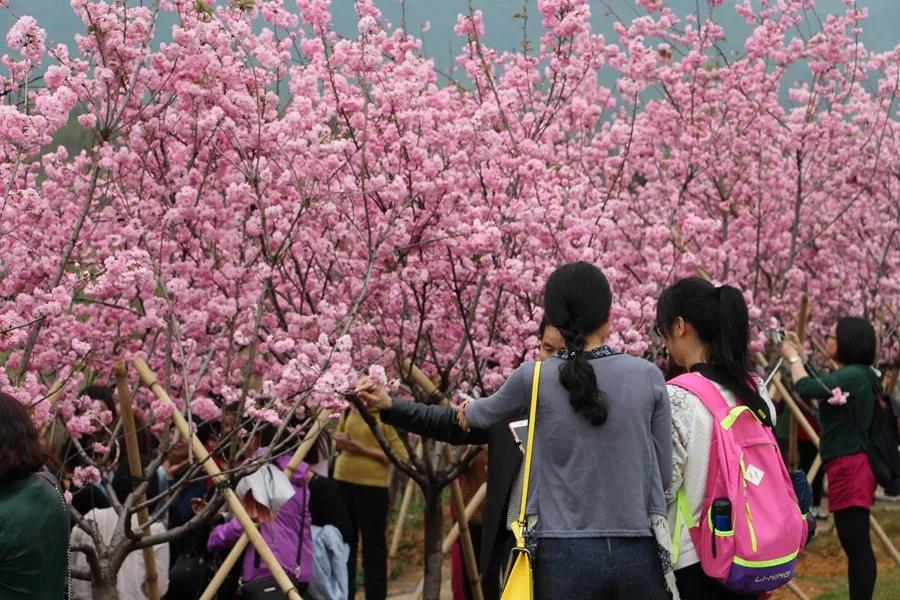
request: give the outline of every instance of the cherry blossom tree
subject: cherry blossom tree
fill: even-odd
[[[640,0],[642,16],[616,25],[616,41],[590,31],[590,4],[583,0],[540,0],[538,6],[544,34],[511,53],[489,47],[479,10],[460,15],[455,31],[464,41],[456,79],[444,85],[415,36],[389,25],[370,0],[357,0],[358,33],[348,39],[334,32],[327,0],[157,0],[144,7],[125,2],[71,1],[85,33],[51,47],[35,18],[20,15],[6,38],[16,57],[4,56],[0,112],[1,239],[0,386],[31,406],[38,427],[66,430],[85,465],[74,476],[106,485],[121,455],[115,447],[120,421],[105,405],[79,394],[89,383],[111,381],[113,363],[144,355],[184,412],[196,420],[216,418],[224,405],[237,405],[238,429],[251,432],[267,421],[279,426],[277,448],[289,451],[312,413],[340,409],[359,369],[378,364],[402,379],[407,358],[431,375],[442,392],[490,393],[534,347],[542,282],[560,262],[583,259],[602,265],[616,293],[612,343],[628,352],[651,355],[658,350],[650,335],[657,294],[675,278],[699,272],[745,289],[761,344],[771,317],[788,323],[803,291],[813,299],[819,332],[836,313],[864,313],[880,324],[886,361],[896,356],[900,281],[897,110],[900,52],[870,53],[857,41],[866,13],[852,2],[806,38],[795,27],[814,6],[810,0],[723,3],[709,0],[706,13],[678,16],[655,0]],[[396,463],[426,491],[426,598],[436,598],[440,587],[441,492],[472,453],[463,450],[444,463],[437,447],[426,442],[424,457]],[[129,527],[145,482],[118,509],[122,518],[112,544],[96,542],[89,577],[108,598],[119,566],[130,551],[187,533],[222,504],[217,494],[204,512],[181,528],[140,540]],[[180,440],[167,429],[171,409],[136,388],[136,411],[162,442],[145,475],[149,478]],[[738,57],[723,52],[719,11],[736,10],[751,31]],[[92,138],[77,155],[51,142],[71,118]],[[236,466],[250,453],[246,435],[223,438],[214,453]],[[153,47],[160,10],[177,15],[170,41]],[[183,484],[201,474],[196,464],[157,501],[164,507]],[[61,384],[64,390],[56,405],[47,398]]]

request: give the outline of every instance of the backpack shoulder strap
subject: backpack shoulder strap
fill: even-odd
[[[699,398],[701,402],[720,423],[728,418],[731,408],[719,390],[713,382],[699,374],[691,372],[683,374],[669,381],[668,383],[689,391]]]

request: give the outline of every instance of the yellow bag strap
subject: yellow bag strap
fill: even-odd
[[[525,544],[523,530],[526,523],[526,511],[534,442],[534,437],[536,426],[536,417],[541,361],[537,361],[534,366],[531,394],[527,440],[522,485],[522,490],[518,522],[514,523],[512,527],[517,543],[517,547],[524,548]]]

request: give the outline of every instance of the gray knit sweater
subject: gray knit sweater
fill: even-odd
[[[559,382],[560,357],[552,357],[543,364],[540,381],[533,466],[527,511],[529,515],[538,515],[537,537],[575,538],[590,537],[650,537],[649,515],[667,515],[663,487],[670,482],[672,473],[671,411],[664,379],[658,368],[645,360],[622,354],[591,359],[599,386],[609,398],[609,418],[604,424],[595,427],[571,408],[568,391]],[[469,402],[465,415],[471,426],[484,428],[522,413],[528,407],[534,363],[529,362],[520,366],[494,395]]]

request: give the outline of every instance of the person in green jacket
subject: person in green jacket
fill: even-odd
[[[70,528],[69,513],[62,495],[51,476],[42,469],[46,459],[46,454],[29,414],[24,405],[10,395],[0,392],[0,598],[7,600],[60,600],[68,596],[68,548]]]
[[[782,353],[789,367],[795,390],[801,397],[817,400],[821,427],[820,451],[828,483],[829,508],[833,515],[839,539],[849,561],[848,575],[851,600],[868,600],[872,597],[877,574],[876,563],[869,536],[869,513],[874,500],[876,481],[864,449],[864,441],[871,426],[877,394],[881,391],[880,379],[873,367],[876,357],[876,335],[872,324],[864,318],[842,317],[831,329],[825,344],[825,355],[837,364],[838,368],[828,373],[821,373],[809,362],[806,353],[796,338],[783,342]]]

